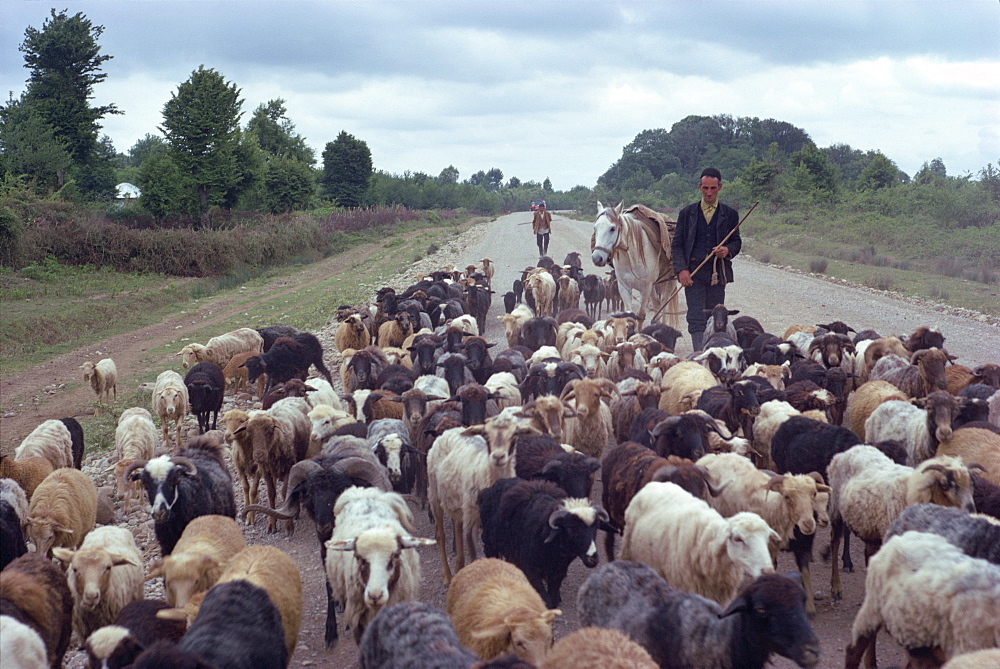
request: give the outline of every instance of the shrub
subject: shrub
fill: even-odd
[[[772,257],[770,253],[765,251],[758,255],[758,260],[763,263],[767,264],[771,264]]]
[[[814,258],[809,261],[810,272],[822,274],[826,272],[828,265],[828,260],[825,258]]]
[[[944,256],[938,260],[935,267],[935,271],[946,276],[955,277],[961,276],[964,268],[965,264],[961,259],[953,256]]]
[[[865,281],[866,286],[880,290],[888,291],[893,289],[895,286],[895,282],[893,278],[890,274],[882,272],[876,272]]]

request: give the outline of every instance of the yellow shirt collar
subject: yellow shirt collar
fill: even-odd
[[[711,222],[712,217],[718,206],[718,202],[712,205],[707,204],[703,199],[700,204],[701,205],[702,212],[705,218],[706,222]]]

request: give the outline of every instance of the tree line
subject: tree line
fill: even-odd
[[[940,158],[931,159],[911,178],[879,151],[862,151],[841,143],[819,148],[804,130],[784,121],[726,115],[685,117],[670,127],[642,130],[594,185],[556,192],[547,178],[542,183],[505,176],[498,167],[478,171],[464,180],[452,164],[436,175],[407,171],[400,175],[375,169],[367,142],[344,131],[324,146],[320,163],[289,117],[285,101],[279,98],[259,104],[244,122],[241,89],[218,71],[201,65],[173,91],[162,107],[162,123],[123,154],[100,131],[103,118],[124,112],[115,105],[92,106],[93,88],[107,78],[101,67],[114,56],[102,53],[98,42],[104,30],[83,15],[53,10],[40,29],[27,27],[21,49],[29,75],[24,92],[0,107],[0,168],[4,193],[17,188],[74,201],[113,200],[118,182],[133,182],[143,191],[136,210],[160,221],[183,216],[197,227],[210,225],[212,210],[223,209],[280,214],[325,206],[346,207],[397,205],[419,209],[464,209],[486,213],[527,209],[531,201],[545,198],[550,208],[590,210],[597,200],[640,202],[659,208],[676,208],[694,199],[698,172],[708,164],[720,168],[727,182],[726,196],[740,206],[761,199],[775,212],[818,206],[919,213],[939,217],[943,226],[988,226],[1000,219],[1000,170],[989,164],[976,175],[950,176]]]

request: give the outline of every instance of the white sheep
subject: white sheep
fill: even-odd
[[[448,324],[449,327],[455,327],[468,334],[471,336],[476,336],[480,335],[478,325],[474,316],[468,314],[464,314],[453,319]]]
[[[116,484],[125,500],[126,509],[137,504],[141,506],[144,492],[141,482],[129,482],[122,479],[125,472],[132,463],[138,460],[149,460],[154,457],[157,437],[157,430],[149,411],[140,407],[134,407],[124,411],[119,418],[115,434],[115,449],[118,461],[109,468],[114,469]]]
[[[635,344],[630,341],[615,345],[608,359],[606,374],[612,381],[617,382],[623,378],[629,371],[645,369],[646,361],[641,349]]]
[[[346,411],[328,405],[320,404],[309,411],[307,417],[311,424],[310,441],[323,445],[342,425],[358,422],[356,418]]]
[[[142,558],[131,532],[123,527],[104,526],[90,532],[78,550],[72,551],[65,548],[53,548],[53,555],[68,566],[67,579],[73,599],[73,628],[81,640],[86,640],[96,629],[113,623],[119,612],[128,604],[143,599],[143,567]]]
[[[878,405],[865,422],[864,441],[871,444],[889,440],[899,440],[905,444],[907,452],[907,464],[913,466],[935,454],[939,443],[948,439],[952,433],[952,422],[958,413],[958,403],[956,398],[945,391],[937,391],[917,401],[922,406],[915,406],[908,401],[890,400]]]
[[[8,615],[0,615],[0,655],[3,659],[5,669],[35,669],[49,665],[46,648],[44,643],[36,630]]]
[[[743,372],[742,377],[747,378],[753,376],[760,376],[768,381],[771,386],[778,390],[783,390],[787,382],[790,378],[790,363],[787,361],[780,365],[771,365],[756,363],[750,365]]]
[[[592,345],[582,345],[571,350],[568,361],[580,365],[585,369],[588,378],[592,379],[603,378],[608,378],[608,369],[606,359],[608,355],[596,346]]]
[[[869,563],[865,585],[865,598],[852,626],[852,639],[846,650],[844,667],[857,668],[862,656],[874,644],[878,630],[884,626],[894,640],[906,649],[940,648],[946,658],[977,650],[1000,647],[1000,567],[985,560],[969,557],[940,535],[910,531],[889,539]]]
[[[553,311],[556,286],[555,280],[549,271],[543,268],[536,268],[531,271],[524,282],[524,292],[533,296],[535,303],[535,311],[538,317],[551,317],[555,315]]]
[[[516,377],[511,372],[497,372],[490,376],[484,385],[490,392],[496,396],[497,409],[502,410],[508,407],[520,407],[522,404],[522,397]]]
[[[609,440],[614,438],[614,429],[610,407],[601,398],[611,399],[616,388],[610,380],[605,379],[595,380],[589,378],[571,382],[564,391],[560,399],[569,404],[575,415],[566,420],[564,440],[586,456],[599,458]]]
[[[168,420],[174,420],[176,429],[175,442],[176,449],[181,449],[181,435],[184,418],[189,411],[189,402],[187,388],[180,374],[172,370],[167,370],[159,374],[154,385],[152,396],[152,411],[159,417],[164,445],[169,445],[168,426]]]
[[[456,572],[465,565],[465,544],[475,560],[476,531],[481,524],[477,502],[478,494],[500,479],[515,477],[515,436],[519,434],[538,434],[534,428],[520,426],[516,419],[504,413],[489,419],[485,424],[464,428],[458,427],[447,430],[435,440],[426,458],[428,475],[428,499],[435,519],[436,535],[441,556],[443,583],[449,584],[452,576],[445,547],[444,519],[446,515],[453,518],[456,550]]]
[[[788,546],[796,528],[804,535],[814,535],[818,525],[824,526],[829,523],[827,509],[830,497],[830,487],[824,484],[822,475],[816,471],[806,475],[786,475],[771,476],[755,467],[747,458],[732,453],[705,455],[696,464],[705,467],[721,490],[718,495],[707,499],[709,505],[726,518],[744,510],[756,513],[780,536],[780,549]],[[806,613],[815,613],[808,558],[797,554],[796,561],[799,566],[807,596]],[[772,549],[772,556],[776,557],[777,551]]]
[[[117,370],[114,361],[106,357],[95,364],[89,361],[84,362],[81,366],[84,381],[89,382],[100,403],[103,399],[104,403],[109,403],[112,391],[117,402]]]
[[[755,578],[761,574],[774,572],[767,542],[780,538],[757,513],[741,512],[725,519],[705,502],[672,483],[654,481],[646,484],[633,498],[626,510],[621,559],[643,562],[651,566],[669,583],[683,590],[704,596],[724,606],[732,599],[745,575]]]
[[[72,437],[67,427],[61,420],[49,419],[37,426],[21,443],[15,450],[14,460],[23,460],[30,457],[43,457],[56,469],[67,467],[73,467],[72,444]]]
[[[661,383],[663,390],[659,403],[659,408],[666,411],[672,415],[678,415],[686,411],[697,407],[697,403],[703,391],[720,383],[707,368],[694,361],[683,361],[669,368],[663,375]]]
[[[534,317],[534,314],[528,306],[523,304],[519,304],[509,313],[498,317],[503,326],[505,337],[510,347],[514,347],[518,344],[519,334],[524,323]]]
[[[415,548],[435,544],[433,540],[413,536],[412,515],[403,498],[397,494],[376,489],[351,487],[339,496],[334,507],[334,531],[326,545],[327,551],[325,567],[333,598],[343,605],[347,626],[353,630],[355,640],[359,643],[366,626],[383,607],[417,598],[420,582],[420,558]]]
[[[0,501],[6,502],[12,509],[16,515],[23,530],[27,523],[29,504],[26,494],[22,487],[14,479],[8,478],[0,478]]]
[[[833,525],[831,553],[837,555],[842,525],[865,541],[865,562],[878,550],[890,524],[907,506],[918,503],[934,503],[975,512],[969,471],[958,458],[940,456],[922,462],[915,468],[896,464],[879,450],[871,446],[858,445],[834,456],[826,469],[831,488],[830,514]],[[832,559],[831,592],[834,599],[840,599],[842,592],[838,560]]]
[[[206,345],[194,343],[185,345],[176,355],[182,356],[184,368],[196,363],[206,361],[215,363],[224,369],[232,357],[240,353],[253,352],[258,354],[263,352],[264,341],[262,336],[256,330],[248,328],[239,329],[211,338]]]
[[[343,409],[339,395],[329,382],[319,377],[309,378],[306,385],[314,390],[307,390],[306,395],[306,399],[310,407],[313,408],[321,404],[331,406],[337,409]]]

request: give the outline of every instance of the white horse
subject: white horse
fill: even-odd
[[[623,211],[623,202],[616,207],[606,207],[598,201],[598,215],[594,225],[593,263],[601,268],[610,261],[615,269],[625,310],[634,312],[641,320],[645,320],[648,311],[651,318],[659,312],[658,320],[677,329],[679,322],[679,302],[676,278],[669,255],[664,249],[671,247],[669,238],[660,243],[660,233],[627,211]],[[638,303],[634,302],[633,290],[639,293]],[[671,302],[663,306],[669,297]]]

